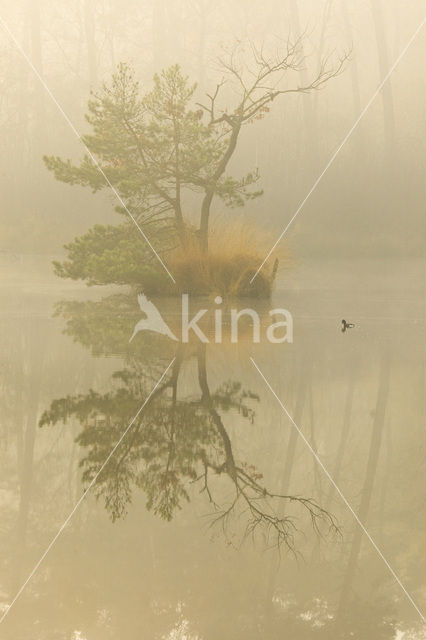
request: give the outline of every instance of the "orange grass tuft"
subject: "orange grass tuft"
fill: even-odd
[[[220,295],[224,297],[244,297],[267,298],[271,295],[274,277],[273,266],[277,256],[272,257],[264,266],[251,285],[250,281],[273,244],[273,240],[267,233],[245,223],[235,222],[227,225],[217,224],[212,230],[209,240],[209,250],[207,254],[202,254],[196,236],[191,236],[185,249],[178,248],[169,256],[168,265],[176,280],[179,290],[194,295]],[[291,262],[289,252],[281,249],[279,261],[287,267]]]

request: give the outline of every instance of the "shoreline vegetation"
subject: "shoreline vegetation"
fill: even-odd
[[[237,232],[235,219],[228,216],[220,228],[214,229],[212,207],[213,199],[219,199],[223,207],[240,208],[264,193],[258,186],[260,176],[257,167],[238,178],[226,173],[245,126],[250,126],[267,116],[273,101],[284,94],[313,92],[341,73],[347,56],[332,64],[328,56],[305,85],[300,85],[300,70],[306,68],[302,36],[279,51],[275,49],[266,54],[266,45],[258,48],[252,43],[239,43],[226,59],[220,61],[222,77],[203,102],[196,102],[196,84],[192,84],[176,64],[154,76],[152,89],[143,92],[131,67],[121,62],[109,85],[105,82],[98,93],[92,93],[86,118],[93,132],[81,137],[87,151],[79,165],[55,156],[44,157],[45,164],[57,180],[68,184],[89,187],[94,193],[113,184],[121,203],[114,209],[125,218],[121,225],[96,225],[64,247],[69,254],[65,261],[54,263],[55,273],[61,277],[84,280],[89,284],[126,284],[152,295],[178,295],[182,293],[236,297],[270,298],[278,265],[278,257],[265,264],[251,285],[251,281],[273,242],[262,242],[263,231],[244,222]],[[172,280],[148,243],[143,240],[133,222],[142,229],[176,281]]]
[[[62,262],[53,261],[54,271],[59,277],[77,280],[84,279],[89,286],[114,284],[130,286],[131,290],[140,291],[152,296],[179,296],[183,293],[199,296],[213,297],[219,295],[225,298],[252,298],[265,299],[270,297],[278,267],[289,268],[292,263],[290,252],[282,249],[272,263],[266,263],[253,282],[249,283],[262,262],[273,241],[268,235],[247,224],[230,223],[227,228],[217,227],[211,232],[209,252],[205,253],[200,248],[195,232],[188,232],[185,250],[177,243],[161,256],[174,279],[175,284],[162,266],[150,252],[144,240],[130,223],[119,227],[95,225],[88,233],[67,245],[68,259]]]

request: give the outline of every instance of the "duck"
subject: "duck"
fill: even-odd
[[[345,318],[344,320],[343,318],[341,322],[342,324],[342,326],[341,331],[344,332],[348,329],[356,327],[355,326],[355,324],[346,322]]]

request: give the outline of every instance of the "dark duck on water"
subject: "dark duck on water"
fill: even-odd
[[[348,329],[353,328],[356,326],[352,323],[347,323],[345,319],[342,319],[341,323],[342,325],[341,331],[344,332]]]

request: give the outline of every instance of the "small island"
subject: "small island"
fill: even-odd
[[[244,129],[267,115],[275,99],[290,93],[307,93],[317,90],[342,71],[345,57],[332,67],[325,61],[305,86],[298,85],[296,73],[305,65],[302,42],[300,38],[267,56],[263,49],[250,45],[250,62],[238,46],[220,64],[221,79],[201,103],[196,100],[197,88],[176,64],[154,76],[152,87],[143,92],[131,66],[121,63],[112,79],[89,99],[87,120],[93,131],[81,138],[87,151],[79,166],[55,156],[43,157],[47,168],[62,182],[91,188],[93,192],[109,187],[118,201],[117,211],[124,220],[118,225],[97,225],[65,246],[69,256],[65,261],[54,263],[56,273],[61,277],[84,280],[89,284],[124,284],[150,295],[179,295],[184,292],[195,295],[266,298],[270,297],[278,265],[277,256],[262,264],[272,245],[262,228],[237,223],[232,217],[220,225],[212,223],[212,202],[217,197],[225,208],[239,208],[262,195],[257,168],[240,177],[233,177],[227,171]]]

